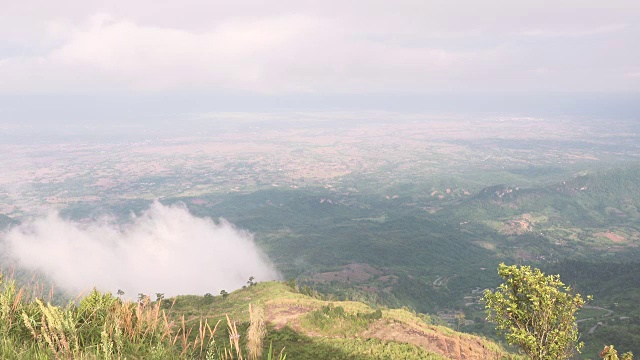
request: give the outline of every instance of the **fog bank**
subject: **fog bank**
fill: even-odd
[[[223,219],[217,222],[207,218],[199,218],[190,214],[184,205],[166,206],[156,202],[139,216],[134,216],[128,224],[117,224],[111,219],[104,218],[87,223],[79,223],[63,219],[56,213],[51,213],[46,216],[29,220],[11,229],[3,236],[8,254],[16,259],[20,266],[45,273],[60,286],[73,294],[95,287],[103,291],[115,292],[122,288],[126,297],[133,298],[139,293],[150,295],[163,292],[166,296],[181,294],[217,294],[223,289],[229,291],[236,289],[245,284],[251,275],[259,281],[278,279],[278,274],[271,263],[255,244],[251,234],[235,227]]]

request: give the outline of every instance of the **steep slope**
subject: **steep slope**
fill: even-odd
[[[264,282],[239,290],[225,296],[179,296],[164,303],[173,307],[172,313],[185,316],[187,324],[198,325],[202,316],[214,322],[224,319],[224,315],[241,322],[249,321],[248,305],[264,307],[266,320],[269,325],[267,340],[277,349],[284,347],[289,359],[377,359],[382,358],[405,359],[487,359],[508,354],[494,343],[476,336],[456,332],[446,327],[431,325],[409,311],[397,309],[374,309],[362,303],[347,301],[324,301],[300,293],[283,283],[275,282]]]

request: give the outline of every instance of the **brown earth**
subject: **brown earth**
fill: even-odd
[[[463,335],[457,334],[446,335],[438,332],[431,332],[421,329],[417,326],[413,326],[404,323],[385,320],[380,320],[375,323],[367,330],[359,335],[360,337],[369,338],[376,338],[389,341],[397,341],[412,344],[423,348],[428,351],[440,354],[452,359],[485,359],[500,358],[498,353],[485,347],[481,340],[476,338],[469,338]]]
[[[377,281],[384,282],[389,282],[392,284],[396,284],[398,281],[398,276],[392,275],[384,275],[377,278]]]
[[[620,235],[610,232],[600,232],[598,233],[594,233],[593,236],[600,237],[605,237],[615,243],[621,243],[626,241],[626,238]]]
[[[303,315],[313,310],[313,309],[307,307],[292,305],[277,305],[273,306],[269,306],[266,311],[267,315],[267,322],[274,326],[278,330],[286,326],[289,326],[297,330],[301,329],[299,325],[299,318]]]
[[[452,332],[448,334],[439,329],[425,324],[411,323],[389,318],[384,318],[371,324],[369,328],[352,337],[366,339],[374,338],[386,341],[394,341],[411,344],[422,348],[430,352],[439,354],[451,359],[459,360],[468,359],[500,359],[502,354],[488,347],[483,340],[474,336]],[[313,337],[322,337],[322,334],[301,327],[301,317],[314,309],[309,307],[295,304],[271,304],[266,309],[267,322],[278,329],[288,326],[298,332]]]
[[[500,233],[507,235],[521,235],[527,232],[531,231],[532,221],[531,223],[530,215],[525,214],[520,217],[516,219],[509,220],[503,224],[503,225],[499,230]]]

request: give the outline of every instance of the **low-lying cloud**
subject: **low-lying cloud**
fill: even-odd
[[[19,266],[43,272],[67,291],[78,292],[95,287],[103,291],[115,292],[121,288],[128,297],[135,297],[139,292],[151,295],[158,292],[167,295],[217,293],[224,289],[228,291],[239,288],[253,275],[258,281],[275,279],[279,276],[271,263],[255,244],[251,234],[235,227],[224,219],[216,222],[209,218],[198,218],[189,213],[184,205],[166,206],[156,202],[140,215],[132,218],[131,223],[117,224],[111,219],[99,219],[86,224],[63,219],[56,213],[51,213],[44,217],[33,219],[13,228],[4,235],[8,253],[18,261]]]

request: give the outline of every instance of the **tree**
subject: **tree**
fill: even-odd
[[[460,330],[460,326],[465,324],[466,323],[465,314],[461,312],[455,314],[455,318],[457,321],[457,328],[458,332]]]
[[[164,293],[156,293],[156,301],[158,302],[164,299]]]
[[[483,300],[486,304],[487,312],[487,319],[497,324],[496,329],[505,336],[508,343],[519,347],[526,354],[534,360],[567,359],[575,352],[580,350],[583,344],[578,342],[578,330],[575,318],[575,312],[584,305],[585,301],[579,294],[573,294],[571,288],[560,281],[559,275],[551,275],[547,276],[538,269],[533,269],[528,266],[508,266],[503,263],[498,267],[498,274],[506,281],[494,291],[485,290]]]
[[[290,287],[293,291],[297,291],[298,289],[297,285],[296,280],[295,278],[290,278],[286,283],[286,285]]]
[[[222,290],[221,289],[220,294],[223,298],[226,298],[228,296],[228,292],[225,291],[227,290]]]
[[[615,350],[613,345],[608,345],[610,346],[605,346],[604,348],[599,354],[600,357],[606,360],[633,360],[633,356],[632,352],[627,352],[622,355],[622,358],[620,358],[619,359],[617,350],[616,349]]]
[[[139,293],[137,299],[138,299],[138,303],[142,304],[150,302],[149,301],[149,296],[143,293]]]

